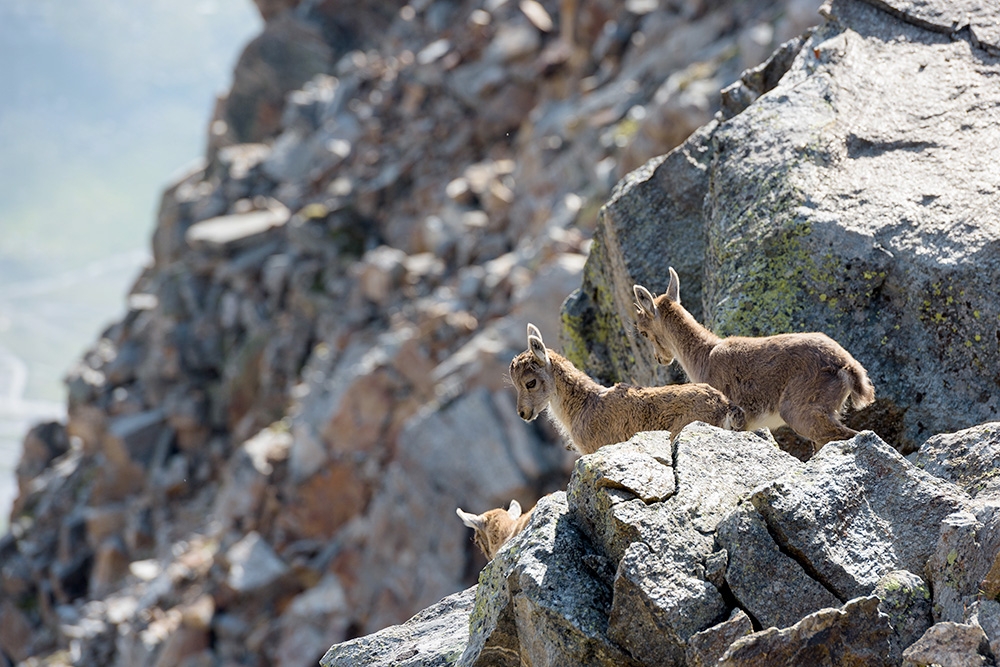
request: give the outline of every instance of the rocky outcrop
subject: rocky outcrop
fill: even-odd
[[[0,541],[0,651],[16,660],[70,651],[78,664],[313,664],[332,643],[374,632],[470,585],[484,564],[453,509],[485,510],[517,499],[527,507],[544,493],[565,487],[572,461],[548,423],[522,424],[504,378],[511,357],[524,348],[525,323],[535,322],[555,346],[563,300],[579,283],[597,211],[620,175],[681,141],[720,107],[722,86],[816,20],[817,0],[691,1],[667,3],[438,1],[417,3],[260,0],[265,29],[246,49],[210,125],[207,158],[164,191],[152,243],[153,259],[128,296],[126,316],[106,329],[69,376],[69,423],[40,426],[28,438],[11,533]]]
[[[901,665],[905,658],[914,664],[987,664],[995,658],[988,643],[997,641],[996,609],[986,570],[967,566],[973,561],[1000,564],[1000,527],[992,521],[1000,505],[974,498],[959,486],[925,473],[869,431],[825,447],[806,464],[781,451],[773,439],[754,433],[733,433],[696,423],[684,429],[673,446],[666,433],[646,433],[578,459],[567,491],[542,498],[527,529],[505,546],[482,572],[474,603],[454,613],[455,641],[439,664],[588,665]],[[371,664],[390,664],[402,627],[331,648],[321,665],[345,664],[346,656],[365,655]],[[440,635],[440,628],[418,616],[410,622],[405,645],[417,645],[422,634]],[[953,528],[965,514],[974,518],[965,525],[967,540],[955,540]],[[966,596],[961,607],[952,602],[962,585]],[[971,443],[981,431],[955,435]]]
[[[846,0],[829,4],[824,23],[804,40],[793,40],[762,67],[748,72],[725,93],[724,113],[669,156],[651,163],[620,183],[602,214],[582,288],[565,310],[574,345],[570,357],[606,381],[629,378],[644,382],[668,377],[654,366],[650,349],[629,337],[633,282],[659,292],[666,288],[668,264],[681,275],[681,297],[698,318],[721,335],[756,335],[818,329],[840,341],[868,370],[877,389],[878,403],[850,419],[855,428],[871,428],[906,453],[930,436],[994,419],[1000,408],[996,327],[999,315],[994,286],[1000,278],[995,229],[997,178],[989,156],[997,137],[990,110],[999,98],[994,81],[999,66],[990,32],[998,16],[981,5],[967,13],[949,3],[863,2]]]

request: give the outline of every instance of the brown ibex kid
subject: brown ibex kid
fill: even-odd
[[[641,284],[633,287],[636,300],[638,333],[652,342],[658,363],[669,364],[675,357],[692,382],[705,382],[720,390],[747,413],[747,429],[774,428],[787,424],[797,433],[815,442],[818,448],[833,440],[848,440],[857,433],[840,422],[840,414],[849,396],[854,409],[864,408],[874,402],[874,389],[863,366],[835,341],[821,333],[793,333],[762,337],[738,337],[720,338],[704,327],[680,304],[679,279],[673,268],[669,268],[670,280],[666,293],[655,298]]]
[[[697,421],[732,430],[743,430],[745,422],[744,412],[716,389],[706,384],[688,384],[657,387],[635,387],[621,382],[609,388],[602,386],[578,369],[569,360],[546,348],[537,327],[528,324],[528,350],[515,357],[510,366],[510,378],[516,389],[518,414],[524,421],[531,421],[547,408],[550,415],[574,447],[582,454],[592,453],[602,446],[625,441],[640,431],[667,430],[674,438],[685,425]]]
[[[464,511],[460,508],[456,508],[456,512],[466,526],[474,529],[474,540],[488,560],[492,560],[500,548],[510,539],[522,531],[530,519],[532,509],[523,514],[520,505],[516,500],[512,500],[507,511],[501,508],[493,509],[479,515],[472,514]]]

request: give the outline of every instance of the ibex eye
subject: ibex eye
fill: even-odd
[[[648,340],[648,336],[647,332],[643,331],[638,332],[640,333],[640,334],[643,338],[647,338]]]
[[[525,387],[528,389],[532,389],[536,386],[537,382],[537,380],[536,379],[532,379],[525,383]]]

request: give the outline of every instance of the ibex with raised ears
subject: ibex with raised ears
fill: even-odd
[[[568,360],[546,347],[537,328],[528,324],[528,349],[515,357],[510,366],[510,378],[516,389],[518,414],[524,421],[532,421],[547,408],[551,417],[577,451],[583,454],[592,453],[602,446],[626,441],[638,432],[662,430],[669,431],[674,438],[685,425],[697,421],[732,430],[743,430],[745,423],[744,411],[732,403],[718,390],[706,384],[696,383],[655,387],[640,387],[619,383],[610,388],[602,386],[578,369]]]
[[[456,508],[456,512],[466,526],[474,529],[474,541],[488,560],[492,560],[498,551],[505,543],[524,529],[530,519],[532,510],[522,514],[521,506],[516,500],[512,500],[508,509],[499,508],[490,510],[480,515],[476,515],[464,511],[460,508]]]
[[[670,281],[666,293],[655,298],[641,284],[633,287],[637,310],[636,323],[638,333],[652,342],[658,363],[668,364],[676,357],[691,381],[707,383],[720,390],[747,413],[747,429],[774,428],[787,424],[798,434],[813,441],[819,449],[829,441],[850,439],[857,433],[840,422],[840,414],[850,396],[854,410],[864,408],[874,401],[874,388],[863,366],[835,341],[823,333],[792,333],[763,337],[738,337],[720,338],[703,326],[680,304],[679,279],[673,268],[669,268]]]

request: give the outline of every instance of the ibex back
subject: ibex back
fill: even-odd
[[[720,338],[698,323],[680,304],[679,278],[671,267],[667,293],[654,298],[646,288],[635,284],[637,332],[652,342],[659,363],[668,364],[676,357],[692,382],[705,382],[720,390],[747,413],[747,429],[774,428],[785,424],[820,447],[830,441],[849,439],[857,433],[840,422],[840,414],[850,396],[854,409],[864,408],[874,402],[874,389],[865,369],[842,347],[823,333],[794,333],[763,337],[740,337]]]

